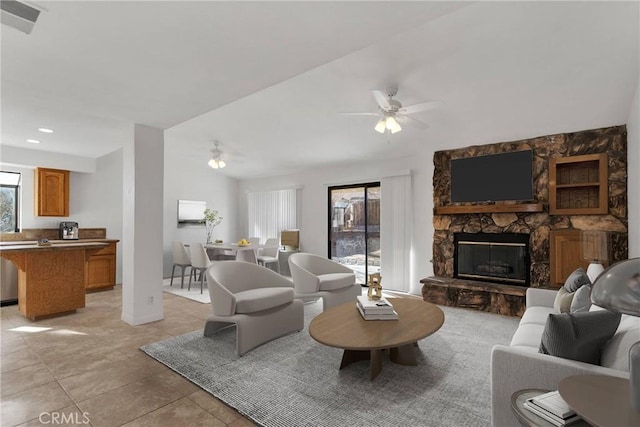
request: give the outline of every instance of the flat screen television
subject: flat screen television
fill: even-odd
[[[532,150],[519,151],[451,160],[451,202],[521,201],[533,201],[533,155]]]

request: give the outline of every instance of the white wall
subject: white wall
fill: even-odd
[[[640,150],[640,109],[639,105],[640,77],[635,92],[629,113],[629,117],[627,122],[628,154],[628,216],[629,222],[628,226],[629,236],[629,257],[640,257]]]
[[[241,235],[247,235],[247,192],[299,187],[301,214],[299,220],[301,250],[327,257],[328,243],[327,192],[329,186],[376,181],[395,172],[408,169],[412,170],[413,222],[413,233],[411,255],[411,293],[419,293],[421,288],[419,280],[433,274],[432,258],[433,226],[433,150],[425,148],[424,152],[418,156],[390,161],[355,165],[351,167],[340,166],[307,171],[303,173],[239,181],[239,229]],[[640,257],[640,169],[632,166],[640,164],[640,113],[638,109],[638,89],[637,89],[628,122],[628,148],[629,176],[628,180],[629,220],[629,257]]]
[[[122,223],[122,156],[124,152],[120,149],[96,160],[96,173],[91,174],[71,172],[70,220],[77,221],[81,228],[106,228],[108,238],[121,240],[117,245],[116,270],[116,283],[122,283],[122,246],[123,242]]]
[[[410,288],[412,293],[419,293],[421,288],[419,280],[433,274],[431,261],[432,248],[431,244],[433,235],[432,214],[433,198],[432,194],[433,152],[426,149],[424,154],[408,158],[364,164],[316,169],[296,174],[239,181],[239,205],[240,234],[247,234],[247,202],[246,193],[252,191],[265,191],[285,188],[300,187],[301,216],[298,220],[301,250],[327,257],[328,250],[328,214],[327,199],[329,186],[370,182],[408,170],[412,171],[413,225],[413,233],[411,255],[413,260],[410,277]]]
[[[206,152],[201,156],[184,153],[179,144],[172,140],[167,135],[165,143],[164,194],[164,239],[164,260],[163,277],[170,277],[173,263],[171,249],[172,241],[177,240],[185,243],[194,242],[204,243],[206,239],[206,234],[204,226],[197,226],[177,227],[177,200],[188,200],[205,201],[209,209],[218,210],[224,221],[214,229],[214,238],[219,239],[236,241],[241,234],[238,230],[237,180],[222,175],[207,165],[208,157]],[[181,272],[177,268],[176,273]]]
[[[94,173],[96,170],[96,160],[91,158],[61,153],[38,150],[6,145],[1,146],[2,163],[20,166],[33,166],[89,173]]]

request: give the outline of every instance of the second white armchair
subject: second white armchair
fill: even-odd
[[[289,256],[288,261],[295,290],[296,298],[307,299],[320,297],[323,301],[323,310],[348,302],[355,302],[358,295],[362,293],[361,286],[355,283],[355,273],[347,267],[323,257],[308,253],[296,253]]]

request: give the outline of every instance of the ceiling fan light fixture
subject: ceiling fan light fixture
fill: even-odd
[[[387,129],[393,134],[394,134],[402,130],[401,126],[393,116],[387,116],[386,119],[386,129]]]
[[[211,150],[211,154],[212,156],[208,163],[209,166],[214,169],[221,169],[225,167],[227,162],[223,162],[225,161],[221,159],[222,152],[219,148],[219,142],[214,142],[215,148]]]
[[[220,169],[225,167],[226,165],[226,163],[222,160],[213,158],[209,160],[208,164],[211,168],[216,169]]]
[[[385,118],[381,118],[377,123],[374,129],[376,131],[382,134],[385,132],[386,128],[386,122]]]

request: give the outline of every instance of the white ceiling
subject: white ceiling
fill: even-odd
[[[316,166],[415,155],[428,147],[440,149],[511,140],[626,123],[638,77],[640,26],[638,2],[215,2],[211,1],[73,2],[37,2],[45,9],[30,36],[2,25],[2,144],[94,157],[110,153],[132,137],[131,123],[140,123],[166,129],[166,145],[197,162],[206,162],[213,139],[219,140],[229,164],[221,173],[238,178],[280,174]],[[391,136],[374,133],[375,117],[338,115],[346,111],[376,111],[370,89],[383,89],[390,85],[399,85],[398,99],[406,105],[434,99],[445,101],[442,108],[414,115],[431,126],[425,131],[405,125],[403,131]],[[56,130],[51,136],[37,132],[39,126]],[[38,145],[26,144],[27,137],[44,141]]]

